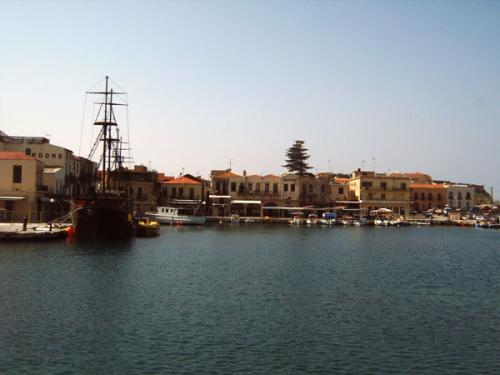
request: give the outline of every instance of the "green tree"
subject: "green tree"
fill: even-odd
[[[286,150],[286,164],[282,166],[285,167],[289,172],[294,173],[299,175],[303,175],[307,173],[309,169],[312,169],[312,167],[308,165],[307,160],[310,157],[307,153],[308,149],[304,148],[304,141],[300,140],[296,140],[294,144]]]

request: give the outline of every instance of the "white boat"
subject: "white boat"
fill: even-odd
[[[358,220],[354,220],[353,225],[355,226],[359,226],[357,227],[367,225],[368,222],[367,222],[366,218],[359,218]]]
[[[304,224],[305,220],[303,219],[302,215],[294,215],[293,219],[289,221],[289,224],[294,225],[300,225]]]
[[[162,206],[157,208],[157,212],[146,212],[147,216],[156,220],[161,224],[171,224],[194,225],[204,225],[206,222],[206,216],[199,216],[183,214],[182,209],[174,207],[164,207]]]
[[[318,224],[319,220],[317,215],[315,214],[310,214],[307,219],[306,222],[307,225],[314,225]]]
[[[328,213],[323,213],[322,218],[320,221],[320,224],[325,225],[331,225],[329,226],[336,224],[336,214],[326,212]]]
[[[374,225],[377,226],[387,226],[389,225],[389,221],[384,219],[377,219],[374,221]]]

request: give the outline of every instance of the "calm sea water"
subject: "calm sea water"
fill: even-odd
[[[127,243],[80,244],[72,242],[0,244],[0,373],[47,374],[149,374],[172,373],[201,374],[308,374],[325,373],[356,374],[444,374],[500,374],[500,231],[452,228],[318,228],[248,225],[234,226],[222,225],[202,228],[162,227],[161,237],[153,239],[135,239]]]

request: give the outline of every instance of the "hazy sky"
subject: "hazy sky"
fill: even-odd
[[[51,136],[51,142],[79,151],[85,92],[107,74],[128,92],[130,137],[135,161],[173,175],[184,171],[207,176],[210,170],[228,168],[230,158],[235,172],[281,173],[285,149],[296,139],[305,139],[315,171],[331,171],[349,172],[365,163],[365,169],[372,169],[372,157],[377,171],[423,171],[436,178],[492,185],[500,192],[500,1],[168,1],[0,1],[0,129],[11,135]],[[86,156],[90,149],[92,100],[88,100],[81,154]],[[125,112],[119,117],[126,128]]]

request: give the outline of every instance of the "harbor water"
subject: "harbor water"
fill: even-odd
[[[80,243],[67,240],[39,243],[0,243],[0,374],[158,374],[162,373],[209,374],[496,374],[500,373],[500,231],[449,227],[396,228],[348,227],[291,227],[283,225],[241,224],[191,228],[164,226],[158,238],[146,239],[135,238],[127,242]]]

